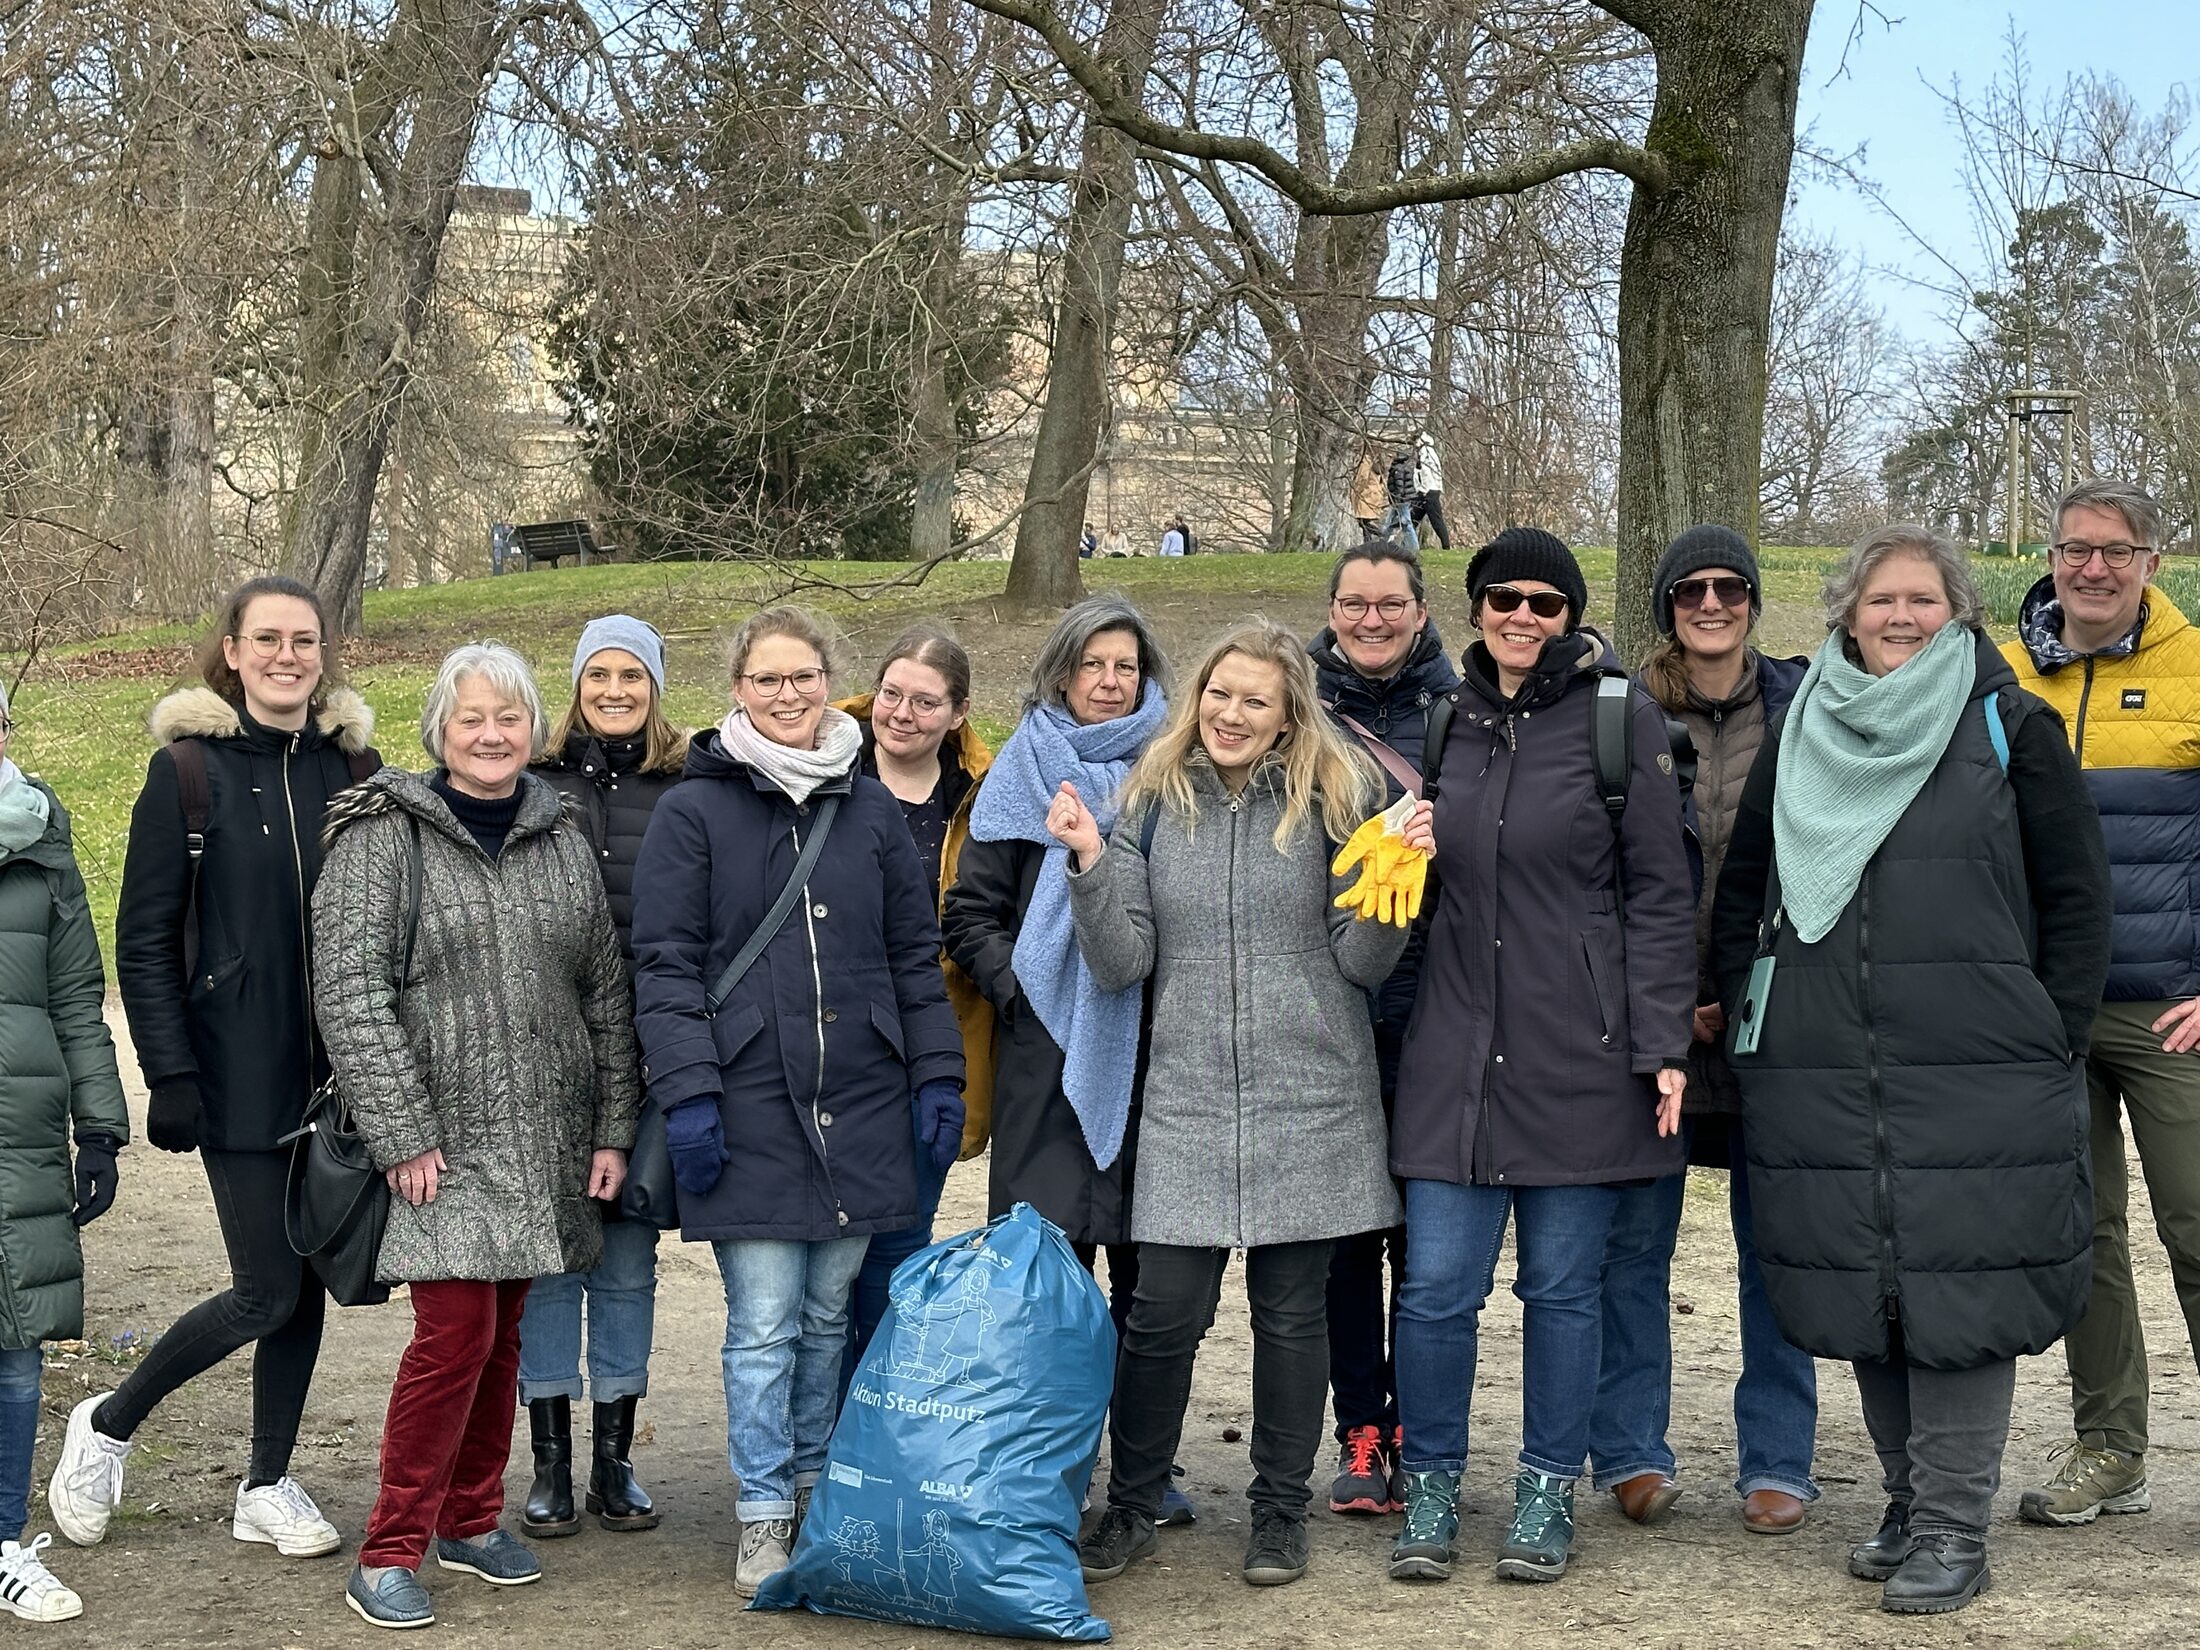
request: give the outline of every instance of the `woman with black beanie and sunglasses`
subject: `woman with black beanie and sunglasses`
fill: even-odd
[[[1451,1570],[1481,1308],[1491,1289],[1507,1223],[1517,1221],[1518,1293],[1524,1303],[1523,1436],[1511,1529],[1496,1566],[1499,1577],[1546,1582],[1564,1573],[1573,1540],[1573,1484],[1583,1470],[1598,1373],[1601,1270],[1621,1184],[1680,1170],[1679,1114],[1696,992],[1693,891],[1663,714],[1582,619],[1588,591],[1578,561],[1554,534],[1516,526],[1481,549],[1468,565],[1469,621],[1481,636],[1466,650],[1446,729],[1430,731],[1428,798],[1408,822],[1407,841],[1432,853],[1440,892],[1401,1061],[1390,1156],[1404,1185],[1408,1239],[1395,1345],[1407,1516],[1389,1566],[1395,1579],[1443,1579]],[[1616,693],[1626,733],[1626,795],[1612,807],[1596,781],[1594,718],[1600,697]]]

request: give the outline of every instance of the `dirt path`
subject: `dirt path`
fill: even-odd
[[[2200,1392],[2159,1251],[2147,1236],[2142,1288],[2155,1360],[2154,1513],[2059,1533],[2016,1523],[2015,1498],[2068,1423],[2059,1355],[2024,1365],[1995,1541],[1996,1590],[1951,1621],[1905,1622],[1876,1611],[1876,1590],[1842,1573],[1844,1546],[1874,1525],[1882,1501],[1848,1373],[1823,1364],[1819,1467],[1827,1495],[1807,1529],[1782,1541],[1745,1535],[1731,1495],[1730,1384],[1737,1342],[1722,1181],[1693,1184],[1676,1276],[1674,1435],[1690,1494],[1655,1532],[1626,1526],[1605,1499],[1584,1495],[1577,1563],[1563,1583],[1542,1589],[1499,1584],[1475,1561],[1451,1585],[1408,1589],[1383,1579],[1383,1559],[1396,1523],[1314,1514],[1314,1572],[1290,1589],[1250,1590],[1236,1576],[1244,1539],[1245,1445],[1222,1442],[1224,1428],[1249,1429],[1249,1341],[1236,1273],[1198,1371],[1184,1453],[1202,1515],[1195,1528],[1165,1533],[1161,1556],[1094,1592],[1124,1645],[1162,1650],[1215,1643],[1353,1650],[1395,1645],[1931,1646],[2090,1647],[2200,1643],[2200,1571],[2191,1558],[2200,1524]],[[347,1538],[343,1556],[293,1563],[231,1539],[226,1519],[247,1451],[249,1364],[240,1356],[176,1396],[148,1423],[130,1460],[123,1510],[103,1547],[52,1554],[59,1573],[85,1596],[91,1641],[104,1647],[247,1647],[251,1650],[387,1645],[345,1611],[339,1595],[375,1489],[375,1456],[389,1381],[411,1323],[403,1298],[380,1310],[334,1311],[295,1469]],[[636,1466],[668,1515],[658,1532],[543,1543],[544,1584],[503,1593],[428,1569],[440,1621],[421,1642],[477,1649],[600,1646],[620,1650],[908,1645],[945,1636],[806,1616],[739,1616],[730,1584],[735,1536],[717,1358],[724,1304],[706,1251],[670,1240],[664,1248],[654,1376]],[[126,1153],[121,1201],[89,1234],[92,1350],[49,1366],[32,1529],[46,1528],[42,1488],[68,1406],[85,1391],[114,1385],[133,1350],[226,1277],[199,1163],[137,1146]],[[1519,1311],[1504,1293],[1488,1313],[1463,1551],[1474,1558],[1501,1542],[1519,1426]],[[949,1181],[942,1232],[983,1219],[983,1164],[966,1164]],[[516,1426],[510,1493],[525,1493],[526,1428]]]

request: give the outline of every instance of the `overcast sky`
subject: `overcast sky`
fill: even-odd
[[[2022,38],[2037,87],[2059,86],[2065,75],[2093,71],[2120,79],[2145,111],[2160,110],[2174,89],[2200,75],[2200,7],[2191,0],[1879,0],[1893,27],[1868,16],[1852,43],[1857,0],[1819,0],[1799,112],[1799,140],[1815,150],[1844,155],[1863,148],[1863,167],[1902,218],[1966,269],[1975,265],[1977,241],[1958,166],[1957,137],[1943,93],[1985,87],[2007,62],[2006,37],[2012,22]],[[1822,180],[1798,159],[1795,221],[1854,246],[1876,270],[1874,296],[1905,335],[1922,340],[1938,336],[1941,298],[1902,279],[1945,280],[1945,272],[1895,223],[1846,184]]]

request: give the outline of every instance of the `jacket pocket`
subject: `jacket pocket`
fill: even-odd
[[[901,1024],[897,1013],[874,1001],[870,1006],[869,1012],[871,1023],[889,1047],[898,1062],[906,1064],[905,1046]]]
[[[1599,952],[1596,933],[1585,930],[1579,935],[1592,996],[1596,1004],[1603,1042],[1607,1047],[1614,1042],[1617,1031],[1614,1013],[1615,996]]]
[[[746,1004],[736,1009],[721,1013],[710,1021],[714,1047],[721,1068],[732,1066],[751,1042],[755,1040],[764,1028],[764,1014],[755,1004]]]
[[[203,957],[198,959],[198,969],[190,982],[190,995],[201,999],[210,998],[233,984],[241,977],[246,959],[242,952],[227,958],[212,962]]]

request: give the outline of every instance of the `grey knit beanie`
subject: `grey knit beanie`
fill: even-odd
[[[596,618],[586,626],[576,647],[572,667],[572,681],[577,685],[588,660],[605,649],[621,649],[639,659],[648,671],[660,696],[664,691],[664,645],[660,632],[644,621],[624,613]]]

